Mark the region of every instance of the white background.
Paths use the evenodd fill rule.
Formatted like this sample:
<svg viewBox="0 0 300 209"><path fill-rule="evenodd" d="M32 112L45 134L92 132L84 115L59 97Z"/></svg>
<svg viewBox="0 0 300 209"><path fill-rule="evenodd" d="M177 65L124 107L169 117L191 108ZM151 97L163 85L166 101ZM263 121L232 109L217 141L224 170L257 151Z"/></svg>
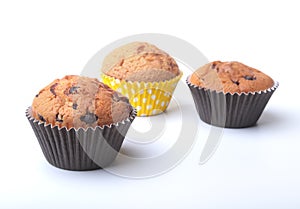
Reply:
<svg viewBox="0 0 300 209"><path fill-rule="evenodd" d="M300 208L300 176L299 97L298 89L299 73L299 55L300 41L299 22L300 16L297 1L206 1L182 1L178 4L173 1L110 1L105 2L97 1L48 1L14 1L0 2L0 39L1 99L0 190L0 208L168 208L289 208ZM31 103L36 92L54 79L62 77L66 74L79 74L87 62L98 50L117 39L130 35L147 32L162 33L173 35L190 42L202 51L210 61L217 60L237 60L261 70L280 82L279 89L275 92L257 126L251 128L234 130L230 129L224 130L222 141L214 156L205 165L199 165L199 158L209 127L199 120L199 139L187 157L177 167L162 175L151 178L135 180L116 176L102 170L87 172L73 172L56 169L47 163L25 116L25 110Z"/></svg>

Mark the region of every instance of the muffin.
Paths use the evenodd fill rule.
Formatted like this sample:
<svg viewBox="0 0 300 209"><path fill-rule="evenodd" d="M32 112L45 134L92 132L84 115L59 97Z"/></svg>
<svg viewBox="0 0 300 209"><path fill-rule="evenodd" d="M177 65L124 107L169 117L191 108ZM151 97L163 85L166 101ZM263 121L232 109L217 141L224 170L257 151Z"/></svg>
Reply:
<svg viewBox="0 0 300 209"><path fill-rule="evenodd" d="M165 52L153 45L145 42L134 42L122 46L116 49L106 56L103 62L101 72L102 70L102 79L104 83L108 85L113 89L118 91L129 98L131 104L136 107L138 116L146 116L158 114L166 110L176 86L182 75L175 60Z"/></svg>
<svg viewBox="0 0 300 209"><path fill-rule="evenodd" d="M90 170L104 167L110 164L115 158L119 151L131 123L135 119L136 112L130 104L128 98L113 90L96 79L73 75L68 75L61 79L55 80L40 91L33 100L32 106L27 109L26 115L35 133L44 154L49 163L57 167L70 170Z"/></svg>
<svg viewBox="0 0 300 209"><path fill-rule="evenodd" d="M186 79L193 97L198 114L203 121L210 124L223 127L234 128L239 128L252 126L256 124L270 98L278 86L278 82L274 82L272 78L257 69L250 67L239 62L227 62L215 61L202 66Z"/></svg>

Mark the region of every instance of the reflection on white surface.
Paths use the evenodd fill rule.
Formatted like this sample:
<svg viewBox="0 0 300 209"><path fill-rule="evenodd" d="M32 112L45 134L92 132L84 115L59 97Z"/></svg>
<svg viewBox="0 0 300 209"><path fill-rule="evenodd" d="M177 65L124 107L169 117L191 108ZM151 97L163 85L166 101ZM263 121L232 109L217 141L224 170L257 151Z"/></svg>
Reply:
<svg viewBox="0 0 300 209"><path fill-rule="evenodd" d="M183 77L179 82L172 96L171 104L163 114L152 116L147 119L138 118L132 123L138 123L142 121L139 125L140 129L143 122L150 122L151 128L145 132L148 127L142 128L141 132L133 126L128 131L125 142L116 159L110 166L104 168L104 170L121 177L130 178L145 178L154 177L165 173L179 165L188 154L192 148L197 138L198 130L197 126L198 116L191 108L187 108L187 104L193 105L193 101L190 93L185 81L187 76L191 74L196 68L207 63L208 61L201 51L191 44L184 40L170 35L162 34L147 33L134 35L122 38L109 44L96 53L88 62L80 74L92 77L99 77L99 63L101 63L107 53L124 44L136 41L145 41L156 45L164 50L176 59L180 69L183 73ZM208 160L217 148L218 143L221 139L221 134L210 134L209 137L213 136L216 142L212 143L207 143L211 146L205 146L204 151L205 155L200 158L203 162Z"/></svg>
<svg viewBox="0 0 300 209"><path fill-rule="evenodd" d="M2 1L0 7L1 35L0 46L2 80L0 84L1 88L1 103L0 190L0 209L64 209L68 208L77 209L87 208L92 209L141 209L165 208L178 209L203 209L300 209L300 159L299 120L300 116L298 94L300 73L299 64L300 33L299 28L299 8L296 1L248 1L182 1L181 3L164 1L148 3L137 9L141 2L116 1L96 1L84 5L77 2L60 1L59 5L52 2L46 4L39 1ZM280 87L275 92L256 127L234 130L225 128L221 143L212 158L205 165L199 165L200 154L211 127L198 120L199 137L190 153L175 169L154 178L135 180L118 177L102 170L87 172L71 172L55 168L46 162L24 113L38 90L54 79L69 74L79 74L86 61L96 50L117 38L137 31L155 31L173 34L190 41L208 55L210 60L235 60L248 63L262 70L280 82ZM187 104L186 108L196 113L194 106ZM147 15L150 10L155 13Z"/></svg>

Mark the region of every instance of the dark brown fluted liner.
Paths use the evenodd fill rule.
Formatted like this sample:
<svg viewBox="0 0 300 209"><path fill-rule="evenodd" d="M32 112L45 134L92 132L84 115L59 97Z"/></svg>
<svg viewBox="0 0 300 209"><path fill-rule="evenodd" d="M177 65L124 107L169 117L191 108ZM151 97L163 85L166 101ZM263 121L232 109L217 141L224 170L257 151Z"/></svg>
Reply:
<svg viewBox="0 0 300 209"><path fill-rule="evenodd" d="M34 119L31 114L31 108L26 109L26 115L33 129L45 157L49 163L56 167L69 170L75 170L79 171L99 169L109 165L116 157L120 149L126 134L130 126L136 115L136 111L133 111L131 116L127 119L121 122L107 126L84 129L80 128L77 130L73 128L70 129L62 128L41 122Z"/></svg>
<svg viewBox="0 0 300 209"><path fill-rule="evenodd" d="M202 120L207 123L213 125L221 127L230 128L238 128L249 127L255 125L262 113L270 98L280 83L275 82L274 86L264 91L236 94L238 93L233 94L213 91L203 88L194 85L189 82L189 76L186 81L189 88L193 97L197 112Z"/></svg>

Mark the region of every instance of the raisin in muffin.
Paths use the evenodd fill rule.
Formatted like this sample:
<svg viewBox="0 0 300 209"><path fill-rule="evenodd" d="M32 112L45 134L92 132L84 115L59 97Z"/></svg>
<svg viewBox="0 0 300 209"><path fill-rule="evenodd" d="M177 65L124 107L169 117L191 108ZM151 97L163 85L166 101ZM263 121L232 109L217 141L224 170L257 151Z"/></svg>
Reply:
<svg viewBox="0 0 300 209"><path fill-rule="evenodd" d="M130 116L132 109L128 99L97 80L92 78L69 75L61 79L57 79L41 90L34 99L32 105L32 113L34 118L43 122L49 123L55 126L71 128L83 128L107 125L124 120Z"/></svg>
<svg viewBox="0 0 300 209"><path fill-rule="evenodd" d="M132 42L116 49L107 55L103 62L101 72L102 70L102 78L104 83L116 90L129 97L131 104L136 107L138 116L146 116L158 114L166 110L176 86L182 75L176 62L171 56L164 51L153 45L145 42ZM149 98L156 98L150 101Z"/></svg>
<svg viewBox="0 0 300 209"><path fill-rule="evenodd" d="M278 82L274 82L272 78L258 70L238 62L227 62L215 61L202 66L187 78L187 83L191 91L198 114L203 121L210 124L222 127L239 128L251 126L255 125L262 113L272 94L278 86Z"/></svg>

